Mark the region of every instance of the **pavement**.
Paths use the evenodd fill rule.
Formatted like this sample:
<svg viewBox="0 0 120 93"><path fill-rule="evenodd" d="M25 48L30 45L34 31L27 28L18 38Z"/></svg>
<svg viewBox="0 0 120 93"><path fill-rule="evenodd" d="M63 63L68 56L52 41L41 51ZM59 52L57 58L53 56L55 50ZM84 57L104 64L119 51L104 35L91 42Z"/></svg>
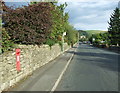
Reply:
<svg viewBox="0 0 120 93"><path fill-rule="evenodd" d="M120 55L117 53L112 52L108 51L93 47L89 45L83 44L79 44L81 45L77 45L70 49L69 50L58 57L57 58L46 65L36 70L33 75L17 86L11 89L10 91L49 91L49 93L52 89L52 93L54 91L118 91L118 59Z"/></svg>

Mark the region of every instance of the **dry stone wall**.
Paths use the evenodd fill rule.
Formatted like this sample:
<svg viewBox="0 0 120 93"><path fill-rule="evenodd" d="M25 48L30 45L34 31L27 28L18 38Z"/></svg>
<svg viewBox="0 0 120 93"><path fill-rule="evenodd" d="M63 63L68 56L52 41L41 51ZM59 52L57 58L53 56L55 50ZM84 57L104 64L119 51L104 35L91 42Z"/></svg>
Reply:
<svg viewBox="0 0 120 93"><path fill-rule="evenodd" d="M34 70L35 70L40 67L46 64L57 57L58 56L62 53L61 48L57 43L56 45L52 46L51 50L50 47L47 45L43 45L38 47L37 45L33 46L35 45L18 45L18 48L22 49L21 50L20 61L21 67L21 71L19 72L16 71L16 61L15 48L14 51L3 53L5 54L0 55L0 91L2 91L10 87L11 86L12 86L28 75L32 74ZM69 46L65 43L64 45L64 49L65 51L69 49L71 47Z"/></svg>

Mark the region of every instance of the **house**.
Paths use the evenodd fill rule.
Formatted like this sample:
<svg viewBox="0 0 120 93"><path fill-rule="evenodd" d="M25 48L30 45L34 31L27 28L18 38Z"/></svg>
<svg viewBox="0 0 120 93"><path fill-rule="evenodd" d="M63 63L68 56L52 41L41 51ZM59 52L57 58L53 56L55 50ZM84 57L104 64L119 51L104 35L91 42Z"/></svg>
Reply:
<svg viewBox="0 0 120 93"><path fill-rule="evenodd" d="M80 39L83 39L84 38L85 40L86 36L82 35L81 37L80 35Z"/></svg>

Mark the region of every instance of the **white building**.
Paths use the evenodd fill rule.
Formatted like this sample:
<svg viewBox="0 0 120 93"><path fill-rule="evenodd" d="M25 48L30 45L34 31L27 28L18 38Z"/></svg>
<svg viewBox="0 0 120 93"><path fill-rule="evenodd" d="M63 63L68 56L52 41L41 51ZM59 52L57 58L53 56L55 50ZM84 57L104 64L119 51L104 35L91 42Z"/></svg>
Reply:
<svg viewBox="0 0 120 93"><path fill-rule="evenodd" d="M82 35L81 37L80 35L80 39L83 39L84 38L85 40L86 36Z"/></svg>

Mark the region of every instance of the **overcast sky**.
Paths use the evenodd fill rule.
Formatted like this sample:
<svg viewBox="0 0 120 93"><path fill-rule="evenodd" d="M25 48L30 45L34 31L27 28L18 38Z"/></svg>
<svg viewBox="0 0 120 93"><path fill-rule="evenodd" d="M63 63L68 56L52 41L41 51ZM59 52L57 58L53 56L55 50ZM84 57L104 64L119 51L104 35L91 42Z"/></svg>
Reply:
<svg viewBox="0 0 120 93"><path fill-rule="evenodd" d="M81 29L79 30L103 30L107 31L108 25L108 23L110 16L115 8L118 6L118 1L120 1L120 0L59 0L59 3L62 3L67 2L68 5L65 11L69 13L70 19L69 17L69 21L77 30ZM22 2L26 2L28 0L17 0L17 2ZM9 0L11 1L16 1L14 0ZM23 3L22 3L20 4L18 5L24 4ZM7 1L8 1L8 0L4 0ZM25 4L27 3L24 3Z"/></svg>

